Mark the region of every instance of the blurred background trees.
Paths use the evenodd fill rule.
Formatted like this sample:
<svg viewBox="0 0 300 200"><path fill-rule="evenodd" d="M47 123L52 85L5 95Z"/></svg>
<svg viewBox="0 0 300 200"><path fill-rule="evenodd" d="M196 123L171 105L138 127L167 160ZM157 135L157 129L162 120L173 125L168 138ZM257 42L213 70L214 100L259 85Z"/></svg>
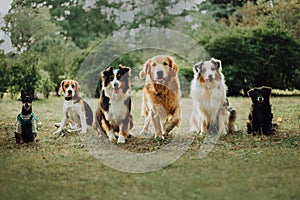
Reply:
<svg viewBox="0 0 300 200"><path fill-rule="evenodd" d="M62 79L75 77L82 62L95 46L117 31L145 27L162 27L176 30L188 35L204 47L212 57L222 60L229 95L245 95L247 90L252 87L266 85L280 89L300 89L300 13L300 3L296 0L209 0L201 1L179 0L127 0L123 1L109 0L96 0L91 4L86 0L14 0L8 14L4 18L4 25L0 28L10 35L11 41L16 50L13 54L0 51L0 96L5 92L9 92L13 95L23 89L34 90L43 94L47 98L50 92L57 92ZM126 55L118 60L124 64L132 67L134 72L138 72L144 62L142 50L134 54ZM188 82L192 79L192 67L183 62L181 62L182 74Z"/></svg>

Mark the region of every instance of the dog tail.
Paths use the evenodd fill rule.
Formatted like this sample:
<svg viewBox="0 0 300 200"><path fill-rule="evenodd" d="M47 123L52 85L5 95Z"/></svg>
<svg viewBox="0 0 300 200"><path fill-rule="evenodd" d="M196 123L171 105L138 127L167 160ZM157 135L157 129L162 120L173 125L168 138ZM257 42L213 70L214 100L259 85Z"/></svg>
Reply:
<svg viewBox="0 0 300 200"><path fill-rule="evenodd" d="M237 111L231 107L229 109L228 107L229 114L230 112L229 117L229 125L228 123L229 132L231 133L235 131L237 131L237 127L235 123L235 122L237 118Z"/></svg>
<svg viewBox="0 0 300 200"><path fill-rule="evenodd" d="M93 122L93 112L91 108L88 103L87 104L84 100L84 105L86 113L86 121L88 125L92 126Z"/></svg>

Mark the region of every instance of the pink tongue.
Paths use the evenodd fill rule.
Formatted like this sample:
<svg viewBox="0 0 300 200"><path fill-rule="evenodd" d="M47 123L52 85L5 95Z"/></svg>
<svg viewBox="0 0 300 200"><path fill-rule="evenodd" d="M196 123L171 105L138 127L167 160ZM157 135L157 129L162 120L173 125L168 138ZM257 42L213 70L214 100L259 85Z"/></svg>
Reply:
<svg viewBox="0 0 300 200"><path fill-rule="evenodd" d="M114 89L114 93L117 94L119 93L119 89Z"/></svg>
<svg viewBox="0 0 300 200"><path fill-rule="evenodd" d="M163 82L163 79L158 79L156 80L160 83Z"/></svg>

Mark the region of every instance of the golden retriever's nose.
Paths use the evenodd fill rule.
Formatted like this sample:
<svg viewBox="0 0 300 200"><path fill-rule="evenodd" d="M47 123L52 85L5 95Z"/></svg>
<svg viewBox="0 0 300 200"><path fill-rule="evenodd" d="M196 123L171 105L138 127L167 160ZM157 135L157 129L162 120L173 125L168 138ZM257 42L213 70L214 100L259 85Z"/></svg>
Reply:
<svg viewBox="0 0 300 200"><path fill-rule="evenodd" d="M157 71L157 78L159 79L163 78L163 71L159 70L161 71Z"/></svg>

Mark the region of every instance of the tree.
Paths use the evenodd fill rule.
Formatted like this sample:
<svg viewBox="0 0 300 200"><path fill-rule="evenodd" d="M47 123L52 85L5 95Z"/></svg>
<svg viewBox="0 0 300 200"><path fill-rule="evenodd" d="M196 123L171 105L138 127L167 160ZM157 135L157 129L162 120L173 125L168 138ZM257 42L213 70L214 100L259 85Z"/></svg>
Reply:
<svg viewBox="0 0 300 200"><path fill-rule="evenodd" d="M252 87L256 87L264 85L279 89L293 89L297 87L297 77L299 74L300 61L299 60L300 44L286 31L275 28L271 29L272 28L257 27L259 28L248 29L232 34L228 34L217 38L210 43L208 50L210 54L222 59L223 65L223 71L225 75L229 95L239 95L241 91L245 94L248 89Z"/></svg>
<svg viewBox="0 0 300 200"><path fill-rule="evenodd" d="M30 49L30 48L34 42L41 40L46 36L50 34L59 34L60 30L57 26L49 21L50 17L49 9L43 7L34 9L30 8L20 7L18 6L10 10L8 14L4 17L5 25L2 29L5 33L10 33L10 38L13 46L17 48L18 51L21 51L25 49Z"/></svg>

